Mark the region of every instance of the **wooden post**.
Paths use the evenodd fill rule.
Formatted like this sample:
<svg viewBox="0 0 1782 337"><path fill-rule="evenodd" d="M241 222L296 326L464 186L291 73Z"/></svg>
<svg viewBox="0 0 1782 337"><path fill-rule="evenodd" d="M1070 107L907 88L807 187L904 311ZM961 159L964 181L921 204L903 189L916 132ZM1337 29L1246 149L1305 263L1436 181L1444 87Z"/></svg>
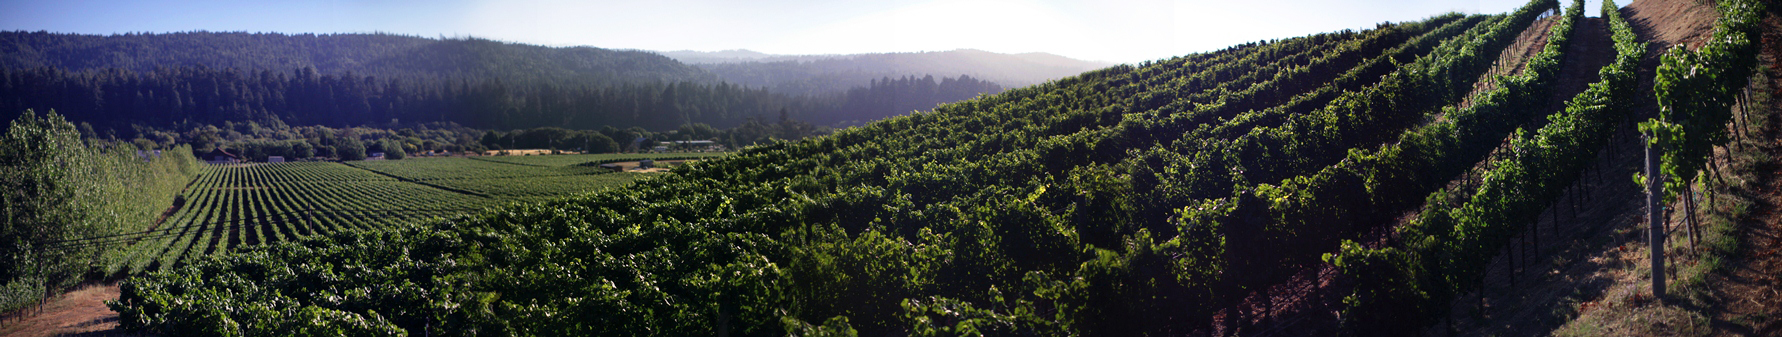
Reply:
<svg viewBox="0 0 1782 337"><path fill-rule="evenodd" d="M1683 221L1686 239L1690 244L1693 250L1695 246L1695 227L1693 214L1694 212L1692 191L1693 187L1689 184L1685 184L1685 189L1680 197L1682 202L1681 208L1684 214Z"/></svg>
<svg viewBox="0 0 1782 337"><path fill-rule="evenodd" d="M1735 102L1731 108L1740 110L1740 114L1734 114L1729 111L1731 123L1729 132L1731 142L1735 147L1739 142L1744 129L1740 122L1740 116L1745 109L1743 94L1739 95L1735 95Z"/></svg>
<svg viewBox="0 0 1782 337"><path fill-rule="evenodd" d="M1575 219L1579 217L1581 212L1581 200L1578 192L1583 189L1582 182L1575 182L1567 193L1569 194L1569 198L1571 202L1571 209L1573 213L1573 218Z"/></svg>
<svg viewBox="0 0 1782 337"><path fill-rule="evenodd" d="M1476 304L1476 309L1475 311L1483 315L1485 307L1484 308L1485 292L1485 282L1489 279L1482 274L1480 283L1478 287L1478 296ZM1488 270L1487 268L1486 274L1488 274Z"/></svg>
<svg viewBox="0 0 1782 337"><path fill-rule="evenodd" d="M1516 260L1514 243L1513 241L1511 246L1505 246L1506 250L1507 274L1509 286L1513 288L1515 287L1515 276Z"/></svg>
<svg viewBox="0 0 1782 337"><path fill-rule="evenodd" d="M1655 300L1662 301L1665 294L1665 258L1664 254L1665 234L1662 198L1663 179L1661 179L1662 173L1659 169L1659 148L1648 140L1645 151L1646 160L1645 167L1648 194L1647 198L1649 229L1649 243L1651 266L1652 293Z"/></svg>
<svg viewBox="0 0 1782 337"><path fill-rule="evenodd" d="M1713 147L1711 147L1708 165L1709 170L1719 185L1724 185L1726 184L1723 177L1719 172L1717 168L1719 165L1716 163L1720 161L1719 156L1713 153ZM1721 147L1727 155L1727 159L1725 161L1730 164L1732 147L1723 146ZM1712 205L1712 200L1710 200L1710 205Z"/></svg>
<svg viewBox="0 0 1782 337"><path fill-rule="evenodd" d="M1743 90L1739 102L1741 102L1740 116L1743 120L1741 129L1741 133L1749 133L1749 124L1750 122L1748 112L1750 105L1751 95L1749 85L1741 89Z"/></svg>

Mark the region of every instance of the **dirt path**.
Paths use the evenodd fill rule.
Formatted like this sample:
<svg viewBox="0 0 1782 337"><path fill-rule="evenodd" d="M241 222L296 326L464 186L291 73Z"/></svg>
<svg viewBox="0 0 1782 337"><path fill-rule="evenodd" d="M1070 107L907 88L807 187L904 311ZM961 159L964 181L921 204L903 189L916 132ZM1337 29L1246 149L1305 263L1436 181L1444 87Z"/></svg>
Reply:
<svg viewBox="0 0 1782 337"><path fill-rule="evenodd" d="M41 313L18 321L10 321L0 327L0 337L29 337L74 335L79 336L127 336L115 330L118 325L118 315L105 305L104 301L115 299L119 296L119 287L115 284L91 286L65 294L46 305Z"/></svg>
<svg viewBox="0 0 1782 337"><path fill-rule="evenodd" d="M1711 3L1705 5L1696 0L1638 0L1624 5L1622 12L1625 18L1637 29L1642 40L1656 44L1660 51L1673 45L1686 42L1692 49L1697 47L1711 35L1714 22L1720 16Z"/></svg>

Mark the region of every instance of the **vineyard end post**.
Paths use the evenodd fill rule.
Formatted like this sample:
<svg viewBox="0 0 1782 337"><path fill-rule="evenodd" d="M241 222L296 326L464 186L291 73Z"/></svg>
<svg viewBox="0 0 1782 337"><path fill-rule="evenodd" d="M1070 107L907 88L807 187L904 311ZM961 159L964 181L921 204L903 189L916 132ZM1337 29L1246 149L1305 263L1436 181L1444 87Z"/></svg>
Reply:
<svg viewBox="0 0 1782 337"><path fill-rule="evenodd" d="M1649 230L1649 238L1651 265L1652 292L1654 300L1661 301L1665 296L1665 266L1664 253L1665 235L1663 222L1665 218L1662 214L1663 179L1661 178L1663 174L1659 169L1659 147L1648 140L1645 150L1645 165Z"/></svg>

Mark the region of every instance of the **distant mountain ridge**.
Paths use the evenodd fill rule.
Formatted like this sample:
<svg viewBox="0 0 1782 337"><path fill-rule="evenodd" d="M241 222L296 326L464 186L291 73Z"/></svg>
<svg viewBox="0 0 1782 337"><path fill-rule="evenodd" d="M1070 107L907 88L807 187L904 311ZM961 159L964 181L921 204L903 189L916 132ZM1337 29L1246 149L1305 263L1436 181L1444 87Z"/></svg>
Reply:
<svg viewBox="0 0 1782 337"><path fill-rule="evenodd" d="M778 55L738 49L712 52L682 51L658 52L663 55L714 73L723 81L757 87L764 87L781 93L810 95L837 92L852 87L870 85L873 81L906 76L953 76L964 75L997 83L1007 88L1027 86L1110 66L1108 63L1078 60L1047 53L1004 54L972 49L963 49L935 52L811 55Z"/></svg>
<svg viewBox="0 0 1782 337"><path fill-rule="evenodd" d="M232 68L253 71L267 70L285 73L309 66L324 74L354 73L360 75L403 78L501 79L508 82L540 82L576 85L610 85L646 82L715 82L716 77L702 70L650 52L582 47L547 47L474 38L430 38L385 34L301 34L218 32L148 33L100 35L12 31L0 32L0 66L14 69L51 67L74 71L116 68L142 72L157 68L186 67Z"/></svg>

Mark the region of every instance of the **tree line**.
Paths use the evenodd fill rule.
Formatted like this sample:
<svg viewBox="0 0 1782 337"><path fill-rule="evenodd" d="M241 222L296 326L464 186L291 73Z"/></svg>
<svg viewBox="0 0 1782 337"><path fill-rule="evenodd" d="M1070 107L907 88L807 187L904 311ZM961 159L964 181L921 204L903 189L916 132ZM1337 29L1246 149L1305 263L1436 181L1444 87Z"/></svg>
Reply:
<svg viewBox="0 0 1782 337"><path fill-rule="evenodd" d="M298 34L223 32L129 33L106 35L12 31L0 31L0 63L9 68L54 68L75 71L100 71L114 68L146 73L160 68L203 67L218 69L283 70L311 67L324 74L352 73L381 78L403 78L430 81L449 79L485 80L498 78L517 83L542 83L571 86L610 86L631 83L677 82L716 83L717 77L702 70L647 51L615 50L590 47L550 47L511 43L471 37L428 38L378 33L370 34Z"/></svg>
<svg viewBox="0 0 1782 337"><path fill-rule="evenodd" d="M84 280L106 278L105 265L123 257L106 243L116 243L107 236L147 230L167 206L175 203L176 194L199 173L198 163L183 145L163 151L141 151L127 143L82 138L75 125L54 112L42 114L26 111L13 121L0 137L0 211L0 288L0 312L23 308Z"/></svg>
<svg viewBox="0 0 1782 337"><path fill-rule="evenodd" d="M183 67L139 72L121 69L74 71L57 68L0 69L0 111L57 110L71 120L90 123L99 130L132 128L136 125L169 128L254 122L262 125L387 126L451 121L469 127L492 129L517 129L549 126L589 130L608 126L663 131L700 123L726 129L780 116L816 124L859 123L931 108L936 104L1001 91L998 85L964 76L955 78L909 77L882 80L841 94L793 97L735 85L687 82L596 87L514 83L501 80L424 80L341 74L323 74L310 67L283 72Z"/></svg>

